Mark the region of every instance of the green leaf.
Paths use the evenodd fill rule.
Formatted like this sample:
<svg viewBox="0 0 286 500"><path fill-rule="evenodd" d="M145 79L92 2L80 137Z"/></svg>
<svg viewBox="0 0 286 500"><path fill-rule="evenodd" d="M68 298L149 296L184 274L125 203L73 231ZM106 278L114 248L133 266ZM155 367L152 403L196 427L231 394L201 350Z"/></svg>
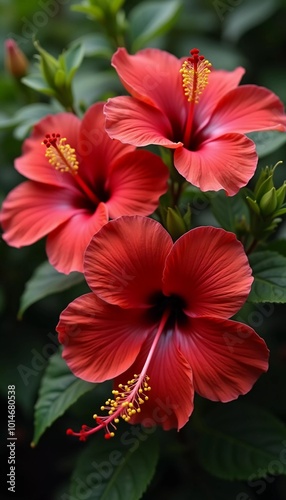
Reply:
<svg viewBox="0 0 286 500"><path fill-rule="evenodd" d="M84 50L82 44L78 43L78 45L74 44L65 52L62 55L66 72L66 80L69 84L71 82L74 76L74 75L80 66L84 56Z"/></svg>
<svg viewBox="0 0 286 500"><path fill-rule="evenodd" d="M220 19L224 22L223 29L223 37L229 41L237 42L242 35L254 27L259 25L269 18L279 7L279 2L276 0L259 0L259 9L258 6L257 0L249 0L246 2L241 2L237 5L232 6L231 2L229 2L230 5L225 4L224 9L227 13L224 19Z"/></svg>
<svg viewBox="0 0 286 500"><path fill-rule="evenodd" d="M85 57L95 57L93 56L102 57L110 60L114 51L110 44L108 40L103 34L97 33L91 33L84 35L76 40L73 44L81 43L84 53Z"/></svg>
<svg viewBox="0 0 286 500"><path fill-rule="evenodd" d="M276 252L267 250L265 251L260 251L249 255L249 259L250 265L253 271L254 281L248 300L253 303L264 302L269 302L286 303L286 257L283 256Z"/></svg>
<svg viewBox="0 0 286 500"><path fill-rule="evenodd" d="M33 89L39 92L49 96L55 96L56 94L54 89L50 87L47 86L47 82L44 80L40 74L32 74L25 77L21 80L24 84Z"/></svg>
<svg viewBox="0 0 286 500"><path fill-rule="evenodd" d="M263 131L261 132L252 132L246 135L252 140L253 140L256 146L256 150L259 157L261 158L275 151L279 148L286 143L286 133L281 132L277 131Z"/></svg>
<svg viewBox="0 0 286 500"><path fill-rule="evenodd" d="M87 15L88 17L96 20L100 22L103 21L104 17L104 13L102 9L101 8L94 5L87 5L77 4L71 6L71 10L77 12L83 13Z"/></svg>
<svg viewBox="0 0 286 500"><path fill-rule="evenodd" d="M48 262L43 262L35 271L31 278L26 284L25 289L20 301L20 307L18 317L21 318L25 310L34 303L47 296L71 288L71 287L84 281L83 275L78 272L73 272L68 275L60 273L53 268Z"/></svg>
<svg viewBox="0 0 286 500"><path fill-rule="evenodd" d="M227 195L222 191L210 197L210 203L212 212L216 219L219 223L223 229L233 232L236 232L237 224L243 219L247 219L249 214L246 203L242 198L240 194L231 197Z"/></svg>
<svg viewBox="0 0 286 500"><path fill-rule="evenodd" d="M143 2L133 8L130 14L129 18L131 33L133 39L132 50L135 52L143 47L153 39L160 35L161 35L168 31L174 23L181 6L181 2L178 0L172 0L164 2Z"/></svg>
<svg viewBox="0 0 286 500"><path fill-rule="evenodd" d="M135 434L130 430L124 433L120 441L116 437L109 441L104 440L102 435L96 436L96 443L93 439L85 450L84 450L74 471L71 482L71 494L68 498L74 500L79 499L79 491L84 492L85 497L94 500L120 500L124 499L133 500L139 500L150 482L154 474L158 458L158 446L153 434L148 440L148 434L144 433L144 429L136 426L139 431L139 437L135 437ZM127 444L133 444L129 448Z"/></svg>
<svg viewBox="0 0 286 500"><path fill-rule="evenodd" d="M53 422L63 415L70 406L78 400L78 398L95 387L95 384L86 382L75 377L70 371L62 357L60 351L50 357L48 365L42 380L39 392L39 396L35 406L35 425L33 441L33 445L37 444L40 438L47 428L51 426Z"/></svg>
<svg viewBox="0 0 286 500"><path fill-rule="evenodd" d="M286 474L286 458L285 454L286 438L286 426L270 413L255 406L237 401L223 406L219 406L205 416L201 422L201 434L198 444L198 457L201 464L207 471L219 478L231 480L235 479L251 481L256 478L264 477L269 474Z"/></svg>

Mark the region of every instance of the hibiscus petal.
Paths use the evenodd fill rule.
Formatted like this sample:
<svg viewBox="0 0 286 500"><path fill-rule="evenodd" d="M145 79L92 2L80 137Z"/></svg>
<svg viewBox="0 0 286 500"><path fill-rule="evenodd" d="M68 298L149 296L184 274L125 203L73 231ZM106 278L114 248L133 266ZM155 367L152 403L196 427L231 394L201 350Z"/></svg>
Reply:
<svg viewBox="0 0 286 500"><path fill-rule="evenodd" d="M77 210L68 221L49 234L47 239L46 250L50 263L60 272L67 274L73 271L78 271L83 272L83 259L86 248L92 237L108 220L108 214L107 207L101 202L95 212L91 213L86 210Z"/></svg>
<svg viewBox="0 0 286 500"><path fill-rule="evenodd" d="M92 382L101 382L111 379L125 371L131 366L138 354L144 341L150 330L154 329L153 325L147 323L141 310L125 310L102 301L91 292L76 299L62 312L56 329L59 334L59 341L64 345L63 356L73 373L82 379Z"/></svg>
<svg viewBox="0 0 286 500"><path fill-rule="evenodd" d="M163 292L167 295L173 295L181 297L185 303L185 311L189 315L194 317L212 315L223 318L228 318L236 313L243 305L249 293L253 280L250 267L242 245L236 238L234 234L218 228L205 226L196 228L185 234L177 240L167 258L163 278Z"/></svg>
<svg viewBox="0 0 286 500"><path fill-rule="evenodd" d="M112 58L112 65L116 70L122 83L131 95L148 104L155 106L168 116L171 122L177 123L177 126L182 125L180 118L180 111L186 107L186 100L182 85L182 78L180 72L182 61L171 54L159 49L150 48L142 50L133 55L129 55L125 48L119 48Z"/></svg>
<svg viewBox="0 0 286 500"><path fill-rule="evenodd" d="M275 130L286 131L285 123L286 124L283 104L275 94L266 88L253 85L244 85L231 91L221 99L214 110L211 118L204 132L205 135L217 136L228 132L245 133L254 131L271 130Z"/></svg>
<svg viewBox="0 0 286 500"><path fill-rule="evenodd" d="M69 219L77 212L76 203L78 199L72 191L45 185L30 181L21 184L11 191L3 203L0 217L0 221L4 230L3 238L8 244L18 248L22 246L29 245L40 239Z"/></svg>
<svg viewBox="0 0 286 500"><path fill-rule="evenodd" d="M149 383L151 390L148 394L148 400L139 407L141 411L131 418L130 423L142 423L143 426L148 427L156 425L160 425L166 430L173 428L180 429L186 424L193 410L193 403L194 393L192 371L189 364L173 342L171 332L170 335L162 335L155 350L149 366L147 370L147 374L150 378ZM119 383L124 383L132 377L134 373L140 373L150 350L153 338L149 337L145 342L138 356L128 371L115 380L114 387L116 388Z"/></svg>
<svg viewBox="0 0 286 500"><path fill-rule="evenodd" d="M133 152L121 157L112 168L106 187L110 194L110 199L106 202L111 218L115 218L121 215L149 215L157 208L159 201L159 197L167 191L167 180L169 176L169 172L166 166L158 156L147 151L142 151Z"/></svg>
<svg viewBox="0 0 286 500"><path fill-rule="evenodd" d="M111 139L105 130L105 118L103 114L103 109L104 103L96 103L88 109L83 118L79 133L79 137L77 149L77 156L80 161L80 174L87 182L91 186L95 186L97 181L101 182L108 176L111 165L122 156L135 150L134 146L128 145L116 140Z"/></svg>
<svg viewBox="0 0 286 500"><path fill-rule="evenodd" d="M159 223L151 219L138 216L123 216L105 225L90 242L85 255L85 277L91 289L102 299L108 302L125 308L142 307L149 307L153 302L155 294L160 292L162 284L162 275L166 256L172 247L172 239Z"/></svg>
<svg viewBox="0 0 286 500"><path fill-rule="evenodd" d="M41 143L47 133L59 133L62 137L66 138L69 145L77 150L78 137L81 120L71 113L60 113L53 115L49 115L41 120L34 128L31 137L25 140L23 148L23 154L15 160L15 168L23 175L29 179L56 186L75 187L74 180L70 174L59 172L51 165L45 155L46 147Z"/></svg>
<svg viewBox="0 0 286 500"><path fill-rule="evenodd" d="M173 142L173 131L168 117L159 110L132 97L124 96L109 99L104 109L106 117L106 130L110 137L137 146L145 146L151 144L159 145L170 148L176 148L183 144L180 142Z"/></svg>
<svg viewBox="0 0 286 500"><path fill-rule="evenodd" d="M238 134L226 134L215 138L207 142L202 143L197 151L191 151L183 147L176 150L174 156L174 162L175 166L181 175L188 181L199 188L204 191L224 189L229 196L236 194L240 188L245 186L254 174L258 160L253 142L245 136Z"/></svg>
<svg viewBox="0 0 286 500"><path fill-rule="evenodd" d="M244 68L239 67L232 71L218 70L213 70L209 75L209 82L199 99L199 104L195 106L194 119L194 125L193 127L196 131L196 133L205 126L206 122L208 122L213 111L219 101L231 90L237 87L241 79L245 72Z"/></svg>
<svg viewBox="0 0 286 500"><path fill-rule="evenodd" d="M179 326L175 334L176 342L181 351L192 367L195 391L202 396L214 401L228 402L248 392L261 374L267 371L269 352L265 343L255 332L252 328L244 324L233 321L216 318L189 318L187 322Z"/></svg>

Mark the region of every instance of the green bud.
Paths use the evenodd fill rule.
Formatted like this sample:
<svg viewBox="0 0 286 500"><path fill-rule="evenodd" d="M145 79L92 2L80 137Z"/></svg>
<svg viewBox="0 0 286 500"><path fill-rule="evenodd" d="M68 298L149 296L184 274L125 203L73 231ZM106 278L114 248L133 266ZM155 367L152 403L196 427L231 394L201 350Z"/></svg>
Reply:
<svg viewBox="0 0 286 500"><path fill-rule="evenodd" d="M267 166L261 170L259 177L256 183L256 185L254 189L254 196L256 200L258 197L259 191L261 187L262 184L270 178L270 180L272 176L272 172L270 167ZM272 187L271 185L270 188Z"/></svg>
<svg viewBox="0 0 286 500"><path fill-rule="evenodd" d="M61 89L65 87L66 80L66 76L65 72L61 69L58 69L55 74L54 79L54 81L56 88Z"/></svg>
<svg viewBox="0 0 286 500"><path fill-rule="evenodd" d="M270 216L275 210L277 206L277 200L276 189L273 187L270 191L266 192L262 197L259 204L260 205L261 213L265 216Z"/></svg>
<svg viewBox="0 0 286 500"><path fill-rule="evenodd" d="M167 208L166 223L166 228L172 237L174 241L176 240L185 233L187 228L186 227L184 220L177 207L174 209L169 207Z"/></svg>
<svg viewBox="0 0 286 500"><path fill-rule="evenodd" d="M285 200L286 188L286 182L284 182L284 183L281 187L276 190L277 200L277 206L278 208L282 206Z"/></svg>
<svg viewBox="0 0 286 500"><path fill-rule="evenodd" d="M43 77L45 81L49 84L51 88L54 88L54 84L55 74L58 68L58 61L40 46L39 42L35 41L34 40L34 45L37 50L38 50L40 57L40 69Z"/></svg>
<svg viewBox="0 0 286 500"><path fill-rule="evenodd" d="M256 193L255 194L255 198L257 201L259 203L264 195L265 194L271 190L274 186L273 181L273 176L271 175L265 179L260 185L258 189L255 189Z"/></svg>
<svg viewBox="0 0 286 500"><path fill-rule="evenodd" d="M259 216L260 214L260 210L259 206L256 201L257 200L254 200L248 196L247 195L246 200L250 208L255 214Z"/></svg>

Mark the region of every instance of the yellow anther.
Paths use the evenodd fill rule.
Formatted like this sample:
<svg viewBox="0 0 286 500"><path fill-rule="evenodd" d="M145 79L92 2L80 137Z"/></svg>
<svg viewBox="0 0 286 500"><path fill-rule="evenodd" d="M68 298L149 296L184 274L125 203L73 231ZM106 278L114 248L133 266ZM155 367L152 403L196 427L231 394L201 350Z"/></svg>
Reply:
<svg viewBox="0 0 286 500"><path fill-rule="evenodd" d="M48 144L44 141L42 144L46 145L46 151L45 155L48 159L50 164L55 167L55 169L61 172L68 172L73 174L77 174L79 164L75 153L75 149L68 144L66 144L66 138L59 138L56 140L51 140Z"/></svg>
<svg viewBox="0 0 286 500"><path fill-rule="evenodd" d="M191 50L192 56L184 61L180 70L180 72L182 75L182 83L185 94L189 102L193 101L198 104L200 96L208 83L208 78L210 71L211 63L202 56L199 56L199 51L195 48L193 52Z"/></svg>

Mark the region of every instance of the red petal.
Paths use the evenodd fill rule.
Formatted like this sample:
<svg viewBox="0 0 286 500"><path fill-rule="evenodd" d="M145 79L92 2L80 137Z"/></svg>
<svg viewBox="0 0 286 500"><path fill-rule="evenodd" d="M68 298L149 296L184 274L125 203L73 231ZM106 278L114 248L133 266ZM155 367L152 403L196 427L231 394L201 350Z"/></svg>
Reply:
<svg viewBox="0 0 286 500"><path fill-rule="evenodd" d="M163 334L160 338L146 374L150 377L149 384L152 390L147 394L149 399L145 403L140 406L141 412L132 417L131 423L142 423L143 426L148 427L156 425L160 425L166 430L173 428L180 429L186 424L193 410L193 403L194 393L192 371L189 364L177 348L171 336ZM153 338L149 337L145 342L139 354L134 363L127 372L123 374L115 380L114 388L120 383L124 383L132 377L134 373L140 373L146 359L152 343Z"/></svg>
<svg viewBox="0 0 286 500"><path fill-rule="evenodd" d="M179 326L175 334L177 345L192 367L195 391L204 397L216 401L228 402L248 392L261 374L268 370L268 360L269 352L265 343L255 332L252 328L244 324L233 321L214 318L189 318L188 322Z"/></svg>
<svg viewBox="0 0 286 500"><path fill-rule="evenodd" d="M181 111L187 104L182 85L182 78L180 73L181 61L171 54L162 50L150 48L142 50L133 55L129 55L124 48L119 48L112 58L112 64L115 68L123 84L130 94L148 104L155 106L163 112L169 118L172 123L181 123L180 115Z"/></svg>
<svg viewBox="0 0 286 500"><path fill-rule="evenodd" d="M109 222L92 240L85 253L85 277L91 289L102 299L108 302L125 308L140 307L148 307L153 303L154 295L161 290L162 282L162 275L166 256L172 247L172 241L170 236L157 221L143 217L138 216L125 216Z"/></svg>
<svg viewBox="0 0 286 500"><path fill-rule="evenodd" d="M202 129L209 120L213 111L220 100L230 91L237 87L245 71L243 68L239 67L232 71L216 70L210 72L208 84L200 97L199 104L195 106L194 125L193 127L197 132Z"/></svg>
<svg viewBox="0 0 286 500"><path fill-rule="evenodd" d="M64 345L63 356L70 368L76 376L91 382L101 382L111 379L125 371L131 366L138 354L147 335L155 327L144 320L144 311L138 310L126 310L113 306L102 301L93 294L89 293L76 299L62 312L56 329L59 334L59 340Z"/></svg>
<svg viewBox="0 0 286 500"><path fill-rule="evenodd" d="M169 176L169 171L159 156L143 150L130 153L121 157L112 168L106 187L110 194L110 199L106 202L111 218L115 218L121 215L149 215L156 209L159 203L159 197L167 191L167 180Z"/></svg>
<svg viewBox="0 0 286 500"><path fill-rule="evenodd" d="M243 305L249 293L253 280L250 267L242 245L236 238L234 234L214 227L199 227L190 231L177 240L166 260L166 265L163 278L164 285L163 290L166 295L177 295L185 301L187 314L193 317L211 315L223 318L228 318L236 313Z"/></svg>
<svg viewBox="0 0 286 500"><path fill-rule="evenodd" d="M204 132L207 135L217 136L228 132L245 133L254 131L269 130L276 130L285 131L285 117L283 104L274 93L265 88L253 85L244 85L231 91L220 100L212 115L211 119Z"/></svg>
<svg viewBox="0 0 286 500"><path fill-rule="evenodd" d="M11 191L3 203L0 218L4 231L3 239L10 245L18 247L29 245L40 239L69 219L77 212L77 201L80 199L70 190L45 185L30 181L21 184Z"/></svg>
<svg viewBox="0 0 286 500"><path fill-rule="evenodd" d="M42 143L47 133L60 133L61 137L67 138L67 143L77 151L78 137L81 122L78 117L70 113L61 113L53 115L49 115L41 120L34 128L31 137L25 140L23 148L23 155L15 160L15 168L23 175L29 179L56 186L73 187L75 186L72 176L56 171L45 156L46 147Z"/></svg>
<svg viewBox="0 0 286 500"><path fill-rule="evenodd" d="M108 214L107 207L101 202L93 214L85 210L79 210L65 223L49 234L46 247L49 260L52 265L60 272L67 274L73 271L78 271L83 272L83 259L86 248L92 237L108 220Z"/></svg>
<svg viewBox="0 0 286 500"><path fill-rule="evenodd" d="M110 139L109 135L105 132L105 118L103 114L103 109L104 103L98 103L91 106L85 114L80 128L77 152L77 156L80 161L80 174L90 186L95 188L97 181L102 182L108 177L111 166L122 156L135 150L135 148L129 145L125 145L119 141Z"/></svg>
<svg viewBox="0 0 286 500"><path fill-rule="evenodd" d="M191 183L204 191L224 189L228 195L233 195L237 193L241 187L245 186L254 174L257 163L257 157L254 144L251 140L244 136L239 134L225 134L225 135L212 139L207 142L202 143L196 151L190 151L184 148L180 148L175 151L174 162L177 169L183 177Z"/></svg>
<svg viewBox="0 0 286 500"><path fill-rule="evenodd" d="M176 148L183 144L180 142L173 142L173 129L168 117L159 110L149 105L134 98L125 96L109 99L104 109L106 117L106 130L110 137L121 140L122 142L132 144L136 146L145 146L151 144L159 145L170 148Z"/></svg>

